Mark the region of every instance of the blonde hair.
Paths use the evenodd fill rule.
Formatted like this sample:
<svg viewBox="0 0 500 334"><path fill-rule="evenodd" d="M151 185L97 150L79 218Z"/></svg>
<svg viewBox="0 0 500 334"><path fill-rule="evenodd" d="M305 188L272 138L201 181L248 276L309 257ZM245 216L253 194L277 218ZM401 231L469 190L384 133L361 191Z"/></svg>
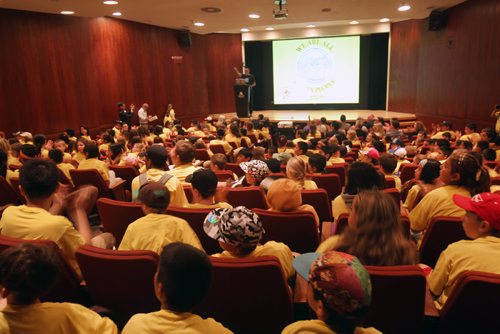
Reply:
<svg viewBox="0 0 500 334"><path fill-rule="evenodd" d="M286 167L286 171L287 177L297 182L302 186L304 186L304 184L306 173L306 167L305 163L301 158L297 157L293 157L288 160Z"/></svg>
<svg viewBox="0 0 500 334"><path fill-rule="evenodd" d="M285 212L297 210L302 204L301 187L297 183L292 180L286 178L282 178L273 182L270 187L267 194L267 198L270 208L277 211L281 211Z"/></svg>

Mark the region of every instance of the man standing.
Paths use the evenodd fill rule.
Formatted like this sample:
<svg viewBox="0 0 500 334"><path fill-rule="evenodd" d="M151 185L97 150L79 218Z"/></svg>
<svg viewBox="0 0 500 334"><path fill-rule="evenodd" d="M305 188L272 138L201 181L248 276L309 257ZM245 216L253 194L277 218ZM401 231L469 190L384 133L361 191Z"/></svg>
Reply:
<svg viewBox="0 0 500 334"><path fill-rule="evenodd" d="M127 123L130 129L131 123L131 119L133 115L133 109L129 110L130 111L126 110L126 108L125 103L121 102L119 102L118 105L118 109L119 119L120 119L122 123Z"/></svg>
<svg viewBox="0 0 500 334"><path fill-rule="evenodd" d="M256 81L254 76L250 73L250 68L245 66L244 69L244 73L239 72L239 71L236 66L234 69L235 71L240 78L244 79L246 84L250 87L249 92L249 109L250 115L252 114L253 110L253 89L256 85Z"/></svg>
<svg viewBox="0 0 500 334"><path fill-rule="evenodd" d="M147 128L148 122L148 113L147 113L149 106L147 103L144 103L138 112L139 121L139 125L142 126L146 126Z"/></svg>

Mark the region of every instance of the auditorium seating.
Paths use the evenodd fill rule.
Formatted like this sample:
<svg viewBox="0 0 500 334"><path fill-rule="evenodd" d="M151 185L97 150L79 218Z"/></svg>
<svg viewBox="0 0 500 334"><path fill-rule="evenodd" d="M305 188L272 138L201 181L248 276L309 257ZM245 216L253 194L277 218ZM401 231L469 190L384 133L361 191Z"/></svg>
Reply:
<svg viewBox="0 0 500 334"><path fill-rule="evenodd" d="M303 204L308 204L314 207L317 213L321 223L320 226L320 231L322 231L322 226L323 222L333 222L332 212L331 207L331 202L328 197L328 195L325 189L317 189L313 190L302 190L302 200Z"/></svg>
<svg viewBox="0 0 500 334"><path fill-rule="evenodd" d="M339 175L335 174L316 174L312 175L307 176L314 181L318 187L326 190L330 201L333 201L337 196L341 194L342 190L341 182Z"/></svg>
<svg viewBox="0 0 500 334"><path fill-rule="evenodd" d="M21 194L19 185L19 178L15 177L14 179L14 177L10 179L10 183L11 189L15 192L16 196L18 199L17 203L23 204L25 203L25 199L23 195Z"/></svg>
<svg viewBox="0 0 500 334"><path fill-rule="evenodd" d="M134 221L144 216L141 203L136 202L132 203L130 202L118 201L107 198L99 198L96 203L101 223L104 231L113 234L116 240L116 246L119 246L127 228Z"/></svg>
<svg viewBox="0 0 500 334"><path fill-rule="evenodd" d="M261 188L257 186L248 187L230 188L227 189L227 199L229 203L234 207L241 206L245 206L248 208L252 209L254 208L267 209L268 207L267 201L263 192Z"/></svg>
<svg viewBox="0 0 500 334"><path fill-rule="evenodd" d="M95 304L107 308L120 319L126 319L137 313L145 313L160 310L160 303L155 296L153 279L158 263L158 255L151 251L119 251L103 249L90 246L81 246L76 252L76 257L89 292Z"/></svg>
<svg viewBox="0 0 500 334"><path fill-rule="evenodd" d="M408 181L415 178L415 171L418 167L418 165L414 164L402 164L400 168L400 177L402 184L403 184Z"/></svg>
<svg viewBox="0 0 500 334"><path fill-rule="evenodd" d="M203 227L203 223L205 218L212 209L203 209L185 208L170 206L167 210L167 214L181 218L187 221L193 230L197 235L201 243L203 248L207 254L212 254L219 253L223 251L218 242L208 236L204 231Z"/></svg>
<svg viewBox="0 0 500 334"><path fill-rule="evenodd" d="M85 291L80 285L80 281L72 267L68 263L64 255L58 246L53 241L41 239L35 240L28 240L15 238L11 238L6 236L0 235L0 252L12 246L24 243L47 246L53 250L57 261L61 264L58 273L55 284L48 293L41 297L41 300L47 302L69 302L80 303L84 305L89 305L89 298Z"/></svg>
<svg viewBox="0 0 500 334"><path fill-rule="evenodd" d="M24 203L24 199L20 194L19 192L14 189L12 185L8 183L4 177L0 176L0 207L10 204L12 204L16 205Z"/></svg>
<svg viewBox="0 0 500 334"><path fill-rule="evenodd" d="M241 169L238 163L229 163L229 161L226 165L226 169L230 170L231 171L237 175L239 177L241 177L245 175L244 171Z"/></svg>
<svg viewBox="0 0 500 334"><path fill-rule="evenodd" d="M229 178L232 182L233 180L233 172L228 170L223 170L219 171L216 171L215 173L219 182L226 182Z"/></svg>
<svg viewBox="0 0 500 334"><path fill-rule="evenodd" d="M314 252L319 245L319 231L312 213L304 211L290 212L279 212L260 209L254 209L253 211L258 214L262 222L265 232L260 243L271 241L281 242L285 244L294 252L301 253Z"/></svg>
<svg viewBox="0 0 500 334"><path fill-rule="evenodd" d="M104 197L122 201L126 201L127 197L125 191L125 180L117 181L113 186L109 187L96 169L86 169L78 170L70 170L70 174L74 184L76 188L77 187L85 185L92 185L98 188L98 198Z"/></svg>
<svg viewBox="0 0 500 334"><path fill-rule="evenodd" d="M116 176L121 178L121 179L125 180L125 189L130 190L131 190L131 183L134 178L139 175L139 172L136 167L132 166L124 166L110 165L109 169L114 171Z"/></svg>
<svg viewBox="0 0 500 334"><path fill-rule="evenodd" d="M212 284L206 297L200 305L195 308L194 313L198 314L203 317L212 317L234 332L241 334L252 334L256 333L269 334L280 333L283 328L293 321L292 302L291 294L284 277L281 266L277 258L272 256L249 258L225 258L211 257L214 272Z"/></svg>
<svg viewBox="0 0 500 334"><path fill-rule="evenodd" d="M210 156L207 149L196 149L195 152L195 158L196 160L205 161L210 160Z"/></svg>
<svg viewBox="0 0 500 334"><path fill-rule="evenodd" d="M344 187L346 183L347 167L347 163L341 163L337 164L327 165L325 169L327 174L336 174L339 176L340 180L341 186Z"/></svg>
<svg viewBox="0 0 500 334"><path fill-rule="evenodd" d="M417 265L410 266L388 266L384 267L376 266L365 266L370 275L372 288L372 301L369 313L364 323L365 327L372 326L385 334L414 333L421 333L423 327L426 291L426 278L422 269Z"/></svg>
<svg viewBox="0 0 500 334"><path fill-rule="evenodd" d="M450 244L460 240L468 239L463 229L461 218L440 216L438 217L434 217L429 224L422 238L420 246L420 252L421 262L431 267L434 267L442 251Z"/></svg>

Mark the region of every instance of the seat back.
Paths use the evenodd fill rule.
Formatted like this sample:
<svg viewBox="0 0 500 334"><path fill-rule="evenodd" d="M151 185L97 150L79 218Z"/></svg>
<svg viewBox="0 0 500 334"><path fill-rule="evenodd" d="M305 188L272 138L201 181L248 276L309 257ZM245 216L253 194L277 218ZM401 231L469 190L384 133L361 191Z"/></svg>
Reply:
<svg viewBox="0 0 500 334"><path fill-rule="evenodd" d="M389 266L385 267L369 266L365 266L370 275L372 290L372 300L369 314L364 323L365 327L372 326L384 333L421 333L424 319L426 288L426 278L422 269L417 265L411 266Z"/></svg>
<svg viewBox="0 0 500 334"><path fill-rule="evenodd" d="M407 164L402 164L400 168L400 177L402 184L403 184L408 181L415 178L415 171L418 167L418 165L416 164L410 163L412 164L405 163Z"/></svg>
<svg viewBox="0 0 500 334"><path fill-rule="evenodd" d="M195 152L195 158L196 160L205 161L210 160L210 156L207 149L203 149L204 148L200 149L196 149Z"/></svg>
<svg viewBox="0 0 500 334"><path fill-rule="evenodd" d="M226 179L231 179L232 182L233 180L233 172L229 170L219 170L221 171L216 171L215 173L219 182L225 182L228 180Z"/></svg>
<svg viewBox="0 0 500 334"><path fill-rule="evenodd" d="M316 183L318 187L326 190L330 201L333 201L337 196L341 194L342 190L341 182L339 175L335 174L324 174L320 175L309 175L310 178Z"/></svg>
<svg viewBox="0 0 500 334"><path fill-rule="evenodd" d="M88 304L86 296L80 286L80 281L77 275L67 261L59 247L53 241L41 239L37 240L28 240L15 238L11 238L6 236L0 235L0 253L9 247L24 243L28 243L38 245L45 245L53 250L58 261L61 265L54 285L48 293L41 297L41 301L52 302L70 302Z"/></svg>
<svg viewBox="0 0 500 334"><path fill-rule="evenodd" d="M71 181L62 170L58 168L59 180L60 183L64 185L67 185L72 187L73 185Z"/></svg>
<svg viewBox="0 0 500 334"><path fill-rule="evenodd" d="M141 204L136 202L133 203L114 200L106 198L99 198L96 203L101 223L103 226L104 231L113 234L116 239L116 246L119 246L129 224L144 216Z"/></svg>
<svg viewBox="0 0 500 334"><path fill-rule="evenodd" d="M225 150L223 145L219 144L210 144L209 147L210 150L215 154L219 153L225 155L226 155Z"/></svg>
<svg viewBox="0 0 500 334"><path fill-rule="evenodd" d="M248 187L227 188L227 197L228 201L233 207L240 206L244 206L251 209L256 208L267 209L268 207L267 201L263 192L261 188L257 186Z"/></svg>
<svg viewBox="0 0 500 334"><path fill-rule="evenodd" d="M396 186L395 179L392 177L386 177L385 180L385 187L383 188L387 189L392 188L396 188Z"/></svg>
<svg viewBox="0 0 500 334"><path fill-rule="evenodd" d="M121 178L122 179L126 181L125 185L126 189L130 190L131 188L131 183L134 178L139 175L139 172L136 167L132 166L124 166L110 165L109 169L114 171L116 176Z"/></svg>
<svg viewBox="0 0 500 334"><path fill-rule="evenodd" d="M500 317L497 316L500 308L500 275L496 274L473 271L466 271L459 276L456 283L440 313L440 333L492 333L500 328Z"/></svg>
<svg viewBox="0 0 500 334"><path fill-rule="evenodd" d="M183 187L188 203L192 203L193 197L193 187L192 189L191 185L183 185Z"/></svg>
<svg viewBox="0 0 500 334"><path fill-rule="evenodd" d="M253 134L249 134L248 136L252 143L253 144L257 143L258 141L258 140L257 136Z"/></svg>
<svg viewBox="0 0 500 334"><path fill-rule="evenodd" d="M495 176L497 177L492 177L490 181L490 184L493 185L500 185L500 176Z"/></svg>
<svg viewBox="0 0 500 334"><path fill-rule="evenodd" d="M257 333L280 333L283 328L293 320L292 301L280 264L276 257L270 256L249 258L240 258L236 259L211 257L214 272L212 284L206 297L198 307L193 312L203 317L211 317L224 324L224 326L238 334Z"/></svg>
<svg viewBox="0 0 500 334"><path fill-rule="evenodd" d="M12 185L8 183L4 177L0 176L0 206L5 206L3 205L11 204L18 205L23 203L25 198L18 196L21 195L17 192L16 192Z"/></svg>
<svg viewBox="0 0 500 334"><path fill-rule="evenodd" d="M203 223L205 218L211 210L211 209L186 208L170 206L167 210L167 214L181 218L187 221L191 227L198 237L204 249L207 254L212 254L219 253L223 251L218 242L208 236L205 232L203 228Z"/></svg>
<svg viewBox="0 0 500 334"><path fill-rule="evenodd" d="M237 149L238 147L236 143L232 141L229 141L231 142L227 142L232 146L233 149Z"/></svg>
<svg viewBox="0 0 500 334"><path fill-rule="evenodd" d="M111 198L108 186L100 174L97 169L74 169L70 171L70 175L72 179L75 186L76 187L87 185L92 185L98 188L98 198L104 197L107 198Z"/></svg>
<svg viewBox="0 0 500 334"><path fill-rule="evenodd" d="M394 188L385 188L387 189L383 189L383 192L387 194L391 195L391 197L395 202L398 208L400 208L401 204L401 195L398 189Z"/></svg>
<svg viewBox="0 0 500 334"><path fill-rule="evenodd" d="M348 222L349 214L347 213L342 213L337 219L334 225L334 230L332 234L339 235L343 233L347 227L348 226Z"/></svg>
<svg viewBox="0 0 500 334"><path fill-rule="evenodd" d="M319 217L321 222L332 222L333 220L331 206L331 202L328 197L328 195L325 189L316 189L314 190L302 190L302 200L303 204L308 204L314 207Z"/></svg>
<svg viewBox="0 0 500 334"><path fill-rule="evenodd" d="M344 187L346 182L346 178L347 172L346 173L347 167L347 163L340 163L336 164L333 164L325 167L327 173L330 174L335 174L339 175L341 186Z"/></svg>
<svg viewBox="0 0 500 334"><path fill-rule="evenodd" d="M160 304L155 296L153 280L158 264L158 255L151 251L119 251L103 249L90 246L81 246L76 252L76 257L91 296L95 304L109 309L121 317L127 318L137 313L145 313L160 310Z"/></svg>
<svg viewBox="0 0 500 334"><path fill-rule="evenodd" d="M462 227L462 222L461 218L440 216L432 219L424 234L420 247L420 254L421 262L431 267L434 267L442 251L446 249L448 245L457 241L465 239L468 239Z"/></svg>
<svg viewBox="0 0 500 334"><path fill-rule="evenodd" d="M238 163L229 163L229 161L226 165L226 169L227 169L231 171L237 175L239 177L241 177L245 175L245 173L241 168Z"/></svg>
<svg viewBox="0 0 500 334"><path fill-rule="evenodd" d="M21 200L21 204L23 204L26 202L24 197L21 193L20 188L19 178L15 177L14 177L10 179L10 184L12 188L12 190L16 193L17 197Z"/></svg>
<svg viewBox="0 0 500 334"><path fill-rule="evenodd" d="M314 252L319 245L319 229L311 212L302 211L294 212L279 212L260 209L253 209L254 212L260 216L265 232L260 243L264 243L271 240L284 243L293 251L299 253Z"/></svg>

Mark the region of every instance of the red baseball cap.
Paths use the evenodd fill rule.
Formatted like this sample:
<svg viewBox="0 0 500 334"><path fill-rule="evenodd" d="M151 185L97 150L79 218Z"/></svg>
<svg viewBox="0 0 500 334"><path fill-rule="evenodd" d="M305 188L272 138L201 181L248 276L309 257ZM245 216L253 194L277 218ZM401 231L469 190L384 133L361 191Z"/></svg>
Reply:
<svg viewBox="0 0 500 334"><path fill-rule="evenodd" d="M474 196L470 198L455 194L453 197L455 204L464 209L475 213L482 219L487 222L495 229L500 230L500 195L492 193L485 192Z"/></svg>

